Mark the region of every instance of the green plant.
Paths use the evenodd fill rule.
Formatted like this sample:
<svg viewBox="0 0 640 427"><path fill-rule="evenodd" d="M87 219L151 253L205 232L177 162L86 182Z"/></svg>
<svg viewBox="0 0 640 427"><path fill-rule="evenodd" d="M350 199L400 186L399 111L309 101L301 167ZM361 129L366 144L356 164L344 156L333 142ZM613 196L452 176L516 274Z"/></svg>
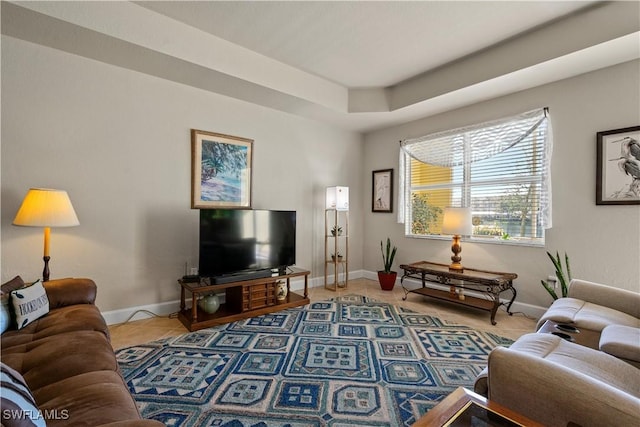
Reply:
<svg viewBox="0 0 640 427"><path fill-rule="evenodd" d="M386 247L386 251L383 245L383 241L380 242L382 256L384 267L384 273L390 273L395 256L397 251L397 247L393 246L391 250L391 243L390 238L387 238Z"/></svg>
<svg viewBox="0 0 640 427"><path fill-rule="evenodd" d="M559 253L557 251L555 257L549 252L546 253L554 265L556 277L560 283L562 295L562 297L566 297L568 292L568 286L571 279L571 273L569 259L568 255L565 252L565 257L566 275L565 273ZM559 298L555 291L553 287L548 284L545 280L541 280L541 283L554 300Z"/></svg>

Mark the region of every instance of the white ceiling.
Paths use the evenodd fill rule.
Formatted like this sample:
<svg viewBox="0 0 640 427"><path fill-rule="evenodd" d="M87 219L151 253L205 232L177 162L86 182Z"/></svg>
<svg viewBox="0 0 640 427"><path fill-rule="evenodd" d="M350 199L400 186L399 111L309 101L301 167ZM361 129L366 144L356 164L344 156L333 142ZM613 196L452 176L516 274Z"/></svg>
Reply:
<svg viewBox="0 0 640 427"><path fill-rule="evenodd" d="M501 1L411 1L281 2L269 1L263 2L142 1L138 4L243 47L347 87L386 87L471 54L594 3L582 1L513 2Z"/></svg>
<svg viewBox="0 0 640 427"><path fill-rule="evenodd" d="M640 11L638 2L606 3L587 1L323 1L144 1L132 2L2 2L2 33L237 98L362 132L407 121L640 57Z"/></svg>

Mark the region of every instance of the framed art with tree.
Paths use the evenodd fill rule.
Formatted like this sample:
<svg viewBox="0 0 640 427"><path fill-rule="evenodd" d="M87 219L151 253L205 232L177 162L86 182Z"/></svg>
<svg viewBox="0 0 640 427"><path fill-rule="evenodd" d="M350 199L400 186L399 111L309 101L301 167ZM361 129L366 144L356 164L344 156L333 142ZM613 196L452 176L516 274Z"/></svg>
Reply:
<svg viewBox="0 0 640 427"><path fill-rule="evenodd" d="M234 136L192 129L191 133L192 147L192 208L232 208L241 209L251 208L252 162L252 156L253 140Z"/></svg>

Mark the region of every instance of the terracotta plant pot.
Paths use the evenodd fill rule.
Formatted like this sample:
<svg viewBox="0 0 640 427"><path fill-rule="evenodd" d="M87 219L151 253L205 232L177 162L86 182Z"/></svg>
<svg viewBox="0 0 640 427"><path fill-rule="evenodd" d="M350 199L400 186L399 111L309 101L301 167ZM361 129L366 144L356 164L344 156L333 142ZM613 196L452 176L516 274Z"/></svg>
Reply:
<svg viewBox="0 0 640 427"><path fill-rule="evenodd" d="M393 290L397 276L397 272L393 271L386 273L383 271L378 271L378 277L380 285L382 290Z"/></svg>

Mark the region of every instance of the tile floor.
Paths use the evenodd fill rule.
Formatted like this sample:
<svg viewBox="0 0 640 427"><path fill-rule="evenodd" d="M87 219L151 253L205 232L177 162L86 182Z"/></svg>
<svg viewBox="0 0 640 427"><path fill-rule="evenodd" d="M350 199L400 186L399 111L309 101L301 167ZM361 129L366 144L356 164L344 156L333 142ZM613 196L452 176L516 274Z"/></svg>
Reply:
<svg viewBox="0 0 640 427"><path fill-rule="evenodd" d="M311 301L322 301L339 295L354 294L363 295L378 300L405 307L416 312L427 314L437 317L444 321L470 326L477 329L494 333L514 340L523 334L534 332L536 320L522 314L516 313L511 316L506 313L504 307L500 307L496 316L497 325L491 325L489 312L470 308L413 294L409 294L406 301L402 300L404 293L401 286L396 286L393 291L382 291L376 281L365 279L350 280L347 289L339 288L337 292L318 287L308 289ZM110 326L111 339L114 349L145 343L154 340L183 334L189 332L175 316L166 316L134 321Z"/></svg>

